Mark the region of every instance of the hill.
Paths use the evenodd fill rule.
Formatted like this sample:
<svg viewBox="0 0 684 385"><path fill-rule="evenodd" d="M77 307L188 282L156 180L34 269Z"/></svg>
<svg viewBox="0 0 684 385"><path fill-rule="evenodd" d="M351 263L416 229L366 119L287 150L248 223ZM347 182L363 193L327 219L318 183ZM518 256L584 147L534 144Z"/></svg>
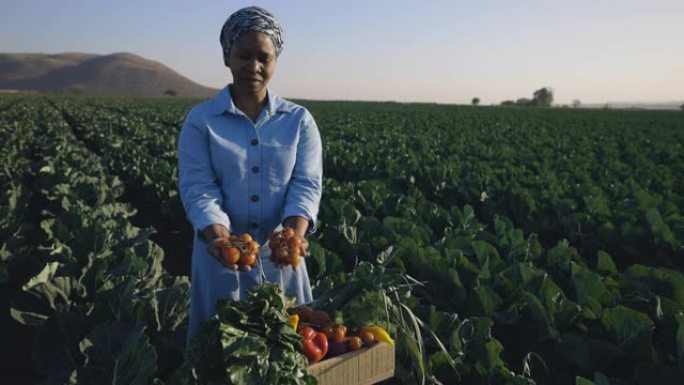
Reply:
<svg viewBox="0 0 684 385"><path fill-rule="evenodd" d="M37 91L83 93L110 95L153 96L163 96L167 90L173 90L178 96L189 97L209 97L215 94L217 90L194 83L163 64L129 53L116 53L108 55L100 55L80 53L41 54L7 53L0 55L0 89L33 90Z"/></svg>

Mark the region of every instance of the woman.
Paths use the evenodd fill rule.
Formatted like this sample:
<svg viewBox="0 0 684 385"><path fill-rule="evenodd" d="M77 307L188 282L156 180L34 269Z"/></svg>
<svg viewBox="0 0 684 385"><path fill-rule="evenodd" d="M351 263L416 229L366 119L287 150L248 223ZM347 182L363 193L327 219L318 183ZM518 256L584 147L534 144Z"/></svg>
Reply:
<svg viewBox="0 0 684 385"><path fill-rule="evenodd" d="M194 107L188 114L179 138L179 190L187 216L195 231L192 260L192 279L188 341L195 335L201 322L214 315L216 300L225 298L240 299L245 297L248 289L261 283L262 271L267 280L277 283L300 303L312 301L312 295L306 266L302 263L296 270L289 266L274 266L269 259L270 251L266 245L269 233L283 226L292 228L300 238L313 232L322 191L322 146L316 122L306 109L283 99L267 88L283 46L282 30L277 19L267 11L258 7L247 7L235 12L224 24L220 36L225 65L230 68L234 80L213 98ZM233 270L221 263L219 245L226 237L248 233L261 245L259 267L247 272Z"/></svg>

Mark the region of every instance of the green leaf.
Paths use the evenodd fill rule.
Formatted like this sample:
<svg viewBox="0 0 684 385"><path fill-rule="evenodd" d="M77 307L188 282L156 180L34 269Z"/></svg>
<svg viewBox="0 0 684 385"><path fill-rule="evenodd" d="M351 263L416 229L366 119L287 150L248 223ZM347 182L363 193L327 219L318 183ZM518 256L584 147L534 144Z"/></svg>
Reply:
<svg viewBox="0 0 684 385"><path fill-rule="evenodd" d="M165 331L174 331L187 324L189 305L187 300L189 291L189 282L187 277L174 277L172 281L165 283L169 285L155 291L145 303L149 327L158 332Z"/></svg>
<svg viewBox="0 0 684 385"><path fill-rule="evenodd" d="M480 268L481 279L490 279L492 271L495 273L501 270L503 263L495 247L486 242L477 240L472 243L472 247L476 255Z"/></svg>
<svg viewBox="0 0 684 385"><path fill-rule="evenodd" d="M421 375L421 379L420 383L423 384L425 383L426 369L423 356L415 340L409 335L405 333L401 332L398 335L399 339L401 342L400 347L406 350L407 354L418 367L418 371Z"/></svg>
<svg viewBox="0 0 684 385"><path fill-rule="evenodd" d="M557 333L549 317L545 308L536 296L529 292L525 291L521 294L524 299L532 319L536 324L538 328L537 330L541 339L551 338L555 338Z"/></svg>
<svg viewBox="0 0 684 385"><path fill-rule="evenodd" d="M618 271L616 266L609 254L603 251L599 250L597 253L598 262L597 263L597 271L598 271L604 274L613 275L617 275Z"/></svg>
<svg viewBox="0 0 684 385"><path fill-rule="evenodd" d="M553 248L547 251L546 262L547 266L559 272L570 272L570 264L572 261L576 261L580 259L576 249L569 247L568 242L566 241L561 241Z"/></svg>
<svg viewBox="0 0 684 385"><path fill-rule="evenodd" d="M504 364L500 356L504 349L500 342L496 339L492 339L484 343L484 354L476 364L476 368L480 370L482 374L489 375L495 373L498 368L504 365Z"/></svg>
<svg viewBox="0 0 684 385"><path fill-rule="evenodd" d="M637 264L631 266L624 271L622 279L622 290L628 292L634 292L646 297L650 297L653 293L665 298L669 298L684 306L684 275L678 271L671 269L660 267L649 267Z"/></svg>
<svg viewBox="0 0 684 385"><path fill-rule="evenodd" d="M85 339L80 343L80 349L86 358L84 366L78 369L78 377L79 383L93 384L132 385L143 385L148 384L156 372L157 368L156 363L157 355L148 338L144 333L146 327L142 324L132 325L121 323L110 323L97 326L90 331Z"/></svg>
<svg viewBox="0 0 684 385"><path fill-rule="evenodd" d="M57 262L50 262L52 263L47 263L41 271L29 279L29 281L21 288L27 292L37 285L44 284L50 281L55 275L61 264Z"/></svg>
<svg viewBox="0 0 684 385"><path fill-rule="evenodd" d="M578 302L582 305L591 304L592 299L596 300L604 307L612 307L618 304L621 298L616 286L615 288L607 286L602 278L599 274L593 272L588 269L584 269L573 275L572 279L574 284ZM592 307L595 312L597 309Z"/></svg>
<svg viewBox="0 0 684 385"><path fill-rule="evenodd" d="M261 356L267 356L269 348L267 344L267 340L257 334L251 334L248 332L229 325L231 324L223 323L218 327L221 334L221 342L224 356L226 360L237 359L257 359Z"/></svg>
<svg viewBox="0 0 684 385"><path fill-rule="evenodd" d="M390 299L386 297L384 290L365 290L359 295L354 296L349 302L347 302L341 310L345 316L346 326L352 328L370 325L380 325L386 327L387 313L386 304L391 303Z"/></svg>
<svg viewBox="0 0 684 385"><path fill-rule="evenodd" d="M114 287L105 287L95 294L94 308L92 312L92 318L102 323L113 321L124 321L134 323L144 320L144 299L139 296L136 287L138 280L132 277L126 277L117 281L110 281L108 284Z"/></svg>
<svg viewBox="0 0 684 385"><path fill-rule="evenodd" d="M326 223L332 224L341 228L356 225L357 223L362 217L361 213L351 204L345 200L337 199L332 199L326 207L323 219Z"/></svg>
<svg viewBox="0 0 684 385"><path fill-rule="evenodd" d="M592 381L580 376L577 376L575 380L575 385L595 385L594 381L593 383Z"/></svg>
<svg viewBox="0 0 684 385"><path fill-rule="evenodd" d="M594 383L597 385L610 385L610 382L607 377L600 372L595 372L594 375Z"/></svg>
<svg viewBox="0 0 684 385"><path fill-rule="evenodd" d="M648 385L652 384L665 385L680 385L684 376L684 368L671 366L661 365L646 362L642 362L637 364L635 372L635 380L640 385Z"/></svg>
<svg viewBox="0 0 684 385"><path fill-rule="evenodd" d="M74 305L73 301L85 297L85 289L74 277L55 276L62 265L57 262L47 263L44 269L28 281L12 300L10 312L13 318L19 322L27 325L38 326L43 324L59 305L68 307Z"/></svg>
<svg viewBox="0 0 684 385"><path fill-rule="evenodd" d="M652 333L655 328L653 321L645 314L622 306L603 310L600 317L600 321L607 332L610 338L617 346L633 355L650 357L652 347L651 344Z"/></svg>
<svg viewBox="0 0 684 385"><path fill-rule="evenodd" d="M616 360L620 359L624 359L624 354L612 344L604 340L595 339L579 334L566 332L561 334L554 344L554 351L568 361L576 365L585 370L603 369L607 367Z"/></svg>
<svg viewBox="0 0 684 385"><path fill-rule="evenodd" d="M429 366L429 371L436 377L443 380L457 378L458 372L452 368L448 355L441 351L439 351L429 356L428 362Z"/></svg>
<svg viewBox="0 0 684 385"><path fill-rule="evenodd" d="M35 335L32 348L32 359L35 366L46 376L64 375L68 376L83 363L84 358L79 349L79 343L87 332L87 324L85 315L78 312L68 312L58 309L38 330Z"/></svg>
<svg viewBox="0 0 684 385"><path fill-rule="evenodd" d="M492 289L488 286L479 286L473 289L470 304L471 311L473 315L478 315L491 316L494 312L503 302L499 295Z"/></svg>
<svg viewBox="0 0 684 385"><path fill-rule="evenodd" d="M408 236L419 245L424 245L429 243L431 239L431 235L428 229L416 225L414 221L402 218L388 216L383 219L382 223L384 228L386 229L398 239L404 236Z"/></svg>
<svg viewBox="0 0 684 385"><path fill-rule="evenodd" d="M678 313L675 317L678 324L676 335L676 342L678 361L680 367L684 368L684 314Z"/></svg>
<svg viewBox="0 0 684 385"><path fill-rule="evenodd" d="M656 244L662 244L672 248L677 247L677 242L672 232L668 226L663 220L660 213L656 207L652 207L646 214L646 220L649 226L650 231L656 242Z"/></svg>
<svg viewBox="0 0 684 385"><path fill-rule="evenodd" d="M326 268L326 258L325 251L319 243L312 240L309 243L309 249L308 247L309 256L304 260L307 264L307 269L311 277L320 278L324 277L327 271Z"/></svg>

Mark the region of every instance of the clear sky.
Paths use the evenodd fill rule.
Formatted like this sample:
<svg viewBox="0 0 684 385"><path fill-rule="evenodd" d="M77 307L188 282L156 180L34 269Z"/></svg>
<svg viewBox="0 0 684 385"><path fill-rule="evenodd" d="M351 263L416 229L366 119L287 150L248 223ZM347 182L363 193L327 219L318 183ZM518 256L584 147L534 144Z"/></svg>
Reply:
<svg viewBox="0 0 684 385"><path fill-rule="evenodd" d="M3 0L0 9L0 52L83 52L105 54L127 51L160 62L200 84L219 88L231 81L230 72L223 65L218 35L223 23L232 12L246 5L261 5L279 18L285 30L285 47L270 86L279 94L290 98L414 101L449 103L467 103L477 95L484 105L531 95L534 90L544 86L553 87L558 104L580 99L584 103L603 103L609 101L684 101L684 0L556 0L408 1L398 0L308 1L302 0L249 2L244 1L116 0Z"/></svg>

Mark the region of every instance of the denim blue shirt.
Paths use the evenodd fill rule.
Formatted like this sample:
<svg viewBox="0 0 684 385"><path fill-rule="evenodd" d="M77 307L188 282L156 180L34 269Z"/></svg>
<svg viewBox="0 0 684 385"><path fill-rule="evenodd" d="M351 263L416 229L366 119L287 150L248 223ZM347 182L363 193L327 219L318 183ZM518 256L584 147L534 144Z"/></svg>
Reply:
<svg viewBox="0 0 684 385"><path fill-rule="evenodd" d="M322 190L322 146L317 126L311 114L304 108L281 98L268 89L268 102L255 124L232 103L229 87L225 87L212 99L197 106L190 111L181 132L179 142L179 189L188 218L196 230L201 230L211 224L223 224L233 233L240 234L248 232L260 243L264 243L269 233L290 216L301 216L308 219L311 225L308 231L313 232Z"/></svg>
<svg viewBox="0 0 684 385"><path fill-rule="evenodd" d="M269 233L291 216L300 216L309 219L309 232L313 232L322 192L322 144L316 123L310 113L304 108L281 98L268 89L268 102L254 123L233 104L228 85L213 98L194 107L188 114L181 131L178 144L179 192L188 218L195 230L192 261L192 279L189 337L193 336L200 322L212 316L215 310L215 301L220 298L243 299L248 288L261 283L261 277L279 284L288 293L294 295L299 303L310 302L312 298L306 267L303 262L295 272L290 266L280 269L274 267L269 261L270 251L266 245L260 249L260 268L249 273L233 271L225 267L208 254L205 243L198 237L198 232L212 224L222 224L233 234L249 233L262 245L266 244Z"/></svg>

